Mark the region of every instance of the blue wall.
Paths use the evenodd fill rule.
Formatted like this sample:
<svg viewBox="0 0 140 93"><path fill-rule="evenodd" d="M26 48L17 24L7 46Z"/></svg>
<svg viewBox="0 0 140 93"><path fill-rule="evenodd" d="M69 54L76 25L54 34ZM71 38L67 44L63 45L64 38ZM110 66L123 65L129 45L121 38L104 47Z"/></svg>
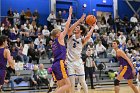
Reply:
<svg viewBox="0 0 140 93"><path fill-rule="evenodd" d="M2 16L6 16L7 14L7 10L8 12L9 8L12 8L13 12L15 9L20 13L21 13L21 10L25 10L25 12L27 8L30 8L31 12L34 12L35 9L37 9L40 15L40 23L45 24L47 23L47 18L50 12L50 0L1 0L1 14Z"/></svg>
<svg viewBox="0 0 140 93"><path fill-rule="evenodd" d="M78 13L78 17L80 17L81 16L83 12L87 14L89 13L92 14L96 15L97 10L98 11L111 12L113 15L113 0L106 0L106 4L103 3L103 0L77 0L78 2L78 11L79 9ZM87 4L87 7L83 10L82 11L83 7L82 7L84 3ZM94 13L93 9L97 9L96 10Z"/></svg>
<svg viewBox="0 0 140 93"><path fill-rule="evenodd" d="M118 0L118 13L121 19L122 17L123 19L124 15L126 15L130 18L132 15L133 17L134 12L130 9L126 2L122 0ZM131 1L130 3L137 12L138 7L139 9L140 3L140 2L133 2ZM140 14L140 13L139 12L139 14Z"/></svg>
<svg viewBox="0 0 140 93"><path fill-rule="evenodd" d="M113 0L106 0L106 4L103 3L103 0L56 0L59 1L68 2L72 2L73 8L74 8L74 12L76 12L77 19L78 18L80 18L83 13L90 14L88 13L96 15L97 10L98 11L111 12L113 15ZM69 7L67 6L63 6L59 4L55 4L58 6L55 6L63 9L65 9ZM83 8L83 5L84 3L88 5L87 6L84 10ZM96 9L95 13L94 11L93 13L93 9Z"/></svg>

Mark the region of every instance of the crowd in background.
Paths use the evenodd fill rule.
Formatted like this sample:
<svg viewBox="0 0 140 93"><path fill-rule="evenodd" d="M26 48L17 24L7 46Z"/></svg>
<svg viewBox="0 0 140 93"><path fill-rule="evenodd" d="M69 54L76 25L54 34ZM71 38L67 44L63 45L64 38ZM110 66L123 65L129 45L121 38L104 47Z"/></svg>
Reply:
<svg viewBox="0 0 140 93"><path fill-rule="evenodd" d="M40 25L39 22L39 18L40 16L38 11L36 9L32 14L29 8L28 7L25 13L23 9L21 13L18 13L18 11L12 11L12 9L9 9L7 13L8 18L7 16L4 20L2 20L0 28L0 34L2 35L6 35L8 38L9 49L10 49L12 55L16 62L22 62L25 64L27 63L40 64L40 59L46 59L46 55L50 61L53 59L52 48L52 44L53 40L51 38L50 33L52 29L57 28L63 30L67 18L67 14L66 11L59 11L58 15L57 15L52 11L45 21L49 24L47 25ZM97 21L97 25L90 40L88 41L87 45L83 48L83 52L82 54L83 58L86 56L92 55L92 58L108 58L113 62L117 62L115 52L112 48L111 45L112 45L112 41L116 39L120 42L119 48L123 50L128 56L131 60L131 61L137 63L135 64L140 64L140 18L136 15L132 16L129 20L127 16L126 16L122 19L118 18L120 17L113 18L111 14L107 20L104 15L101 15L99 19ZM23 49L25 44L28 44L29 47L27 55L23 54ZM82 25L83 23L86 27L87 26L83 21ZM136 65L137 69L140 65ZM91 53L87 54L87 51ZM34 80L33 78L33 82L36 83ZM87 29L88 31L88 26Z"/></svg>

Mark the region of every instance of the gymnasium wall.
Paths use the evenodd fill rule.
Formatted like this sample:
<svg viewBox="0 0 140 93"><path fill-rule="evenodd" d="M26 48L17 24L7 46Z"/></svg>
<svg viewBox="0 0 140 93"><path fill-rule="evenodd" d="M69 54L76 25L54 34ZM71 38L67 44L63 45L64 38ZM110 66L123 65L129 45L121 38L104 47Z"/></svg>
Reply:
<svg viewBox="0 0 140 93"><path fill-rule="evenodd" d="M47 18L50 12L50 7L51 9L50 4L51 6L50 1L52 0L1 0L1 16L7 16L7 10L8 12L9 8L12 8L13 12L15 9L20 13L21 13L21 10L25 10L25 12L27 8L31 8L30 9L33 13L36 8L39 12L40 16L40 20L39 20L41 24L46 24L47 22Z"/></svg>
<svg viewBox="0 0 140 93"><path fill-rule="evenodd" d="M124 0L118 0L118 13L120 17L121 18L122 18L126 15L130 18L132 15L133 17L134 12L132 11ZM137 12L138 7L139 9L140 3L140 2L136 2L132 1L134 2L130 1L129 0L130 3ZM139 14L140 14L140 13L139 12Z"/></svg>

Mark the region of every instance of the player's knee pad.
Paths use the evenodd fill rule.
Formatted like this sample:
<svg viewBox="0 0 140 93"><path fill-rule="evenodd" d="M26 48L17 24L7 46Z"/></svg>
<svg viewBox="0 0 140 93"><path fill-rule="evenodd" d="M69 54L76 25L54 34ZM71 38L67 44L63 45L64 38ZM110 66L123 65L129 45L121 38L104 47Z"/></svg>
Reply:
<svg viewBox="0 0 140 93"><path fill-rule="evenodd" d="M114 82L114 86L119 86L119 82L121 82L117 79L115 79Z"/></svg>

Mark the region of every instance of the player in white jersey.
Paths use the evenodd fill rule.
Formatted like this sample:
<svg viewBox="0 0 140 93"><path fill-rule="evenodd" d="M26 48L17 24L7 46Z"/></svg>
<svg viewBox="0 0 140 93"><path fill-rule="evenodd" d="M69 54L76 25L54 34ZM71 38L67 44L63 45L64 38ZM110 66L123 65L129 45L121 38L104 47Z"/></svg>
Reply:
<svg viewBox="0 0 140 93"><path fill-rule="evenodd" d="M81 54L83 46L85 45L90 38L93 32L95 24L93 26L92 25L90 30L85 37L83 36L85 33L87 29L81 24L79 23L84 20L85 16L84 14L79 20L70 27L68 34L67 50L67 64L68 72L71 83L71 93L75 93L75 76L78 76L80 84L81 84L84 90L84 93L88 93L88 89L85 79L85 75L84 66L83 62L81 58Z"/></svg>

